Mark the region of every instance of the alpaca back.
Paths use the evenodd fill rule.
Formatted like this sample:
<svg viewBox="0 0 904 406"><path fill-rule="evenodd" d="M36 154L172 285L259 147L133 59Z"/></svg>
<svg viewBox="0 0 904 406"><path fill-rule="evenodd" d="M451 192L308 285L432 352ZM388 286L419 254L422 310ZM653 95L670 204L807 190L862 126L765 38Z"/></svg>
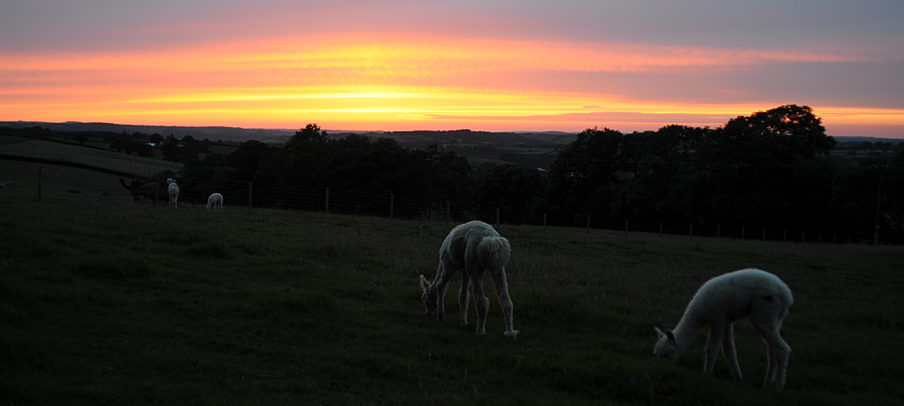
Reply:
<svg viewBox="0 0 904 406"><path fill-rule="evenodd" d="M708 323L720 319L726 315L732 320L737 320L749 316L752 311L759 309L772 312L780 319L785 317L794 299L788 286L776 276L767 272L755 269L745 269L738 271L732 272L710 279L696 293L688 306L687 314L702 323ZM757 303L762 303L773 310L765 310Z"/></svg>

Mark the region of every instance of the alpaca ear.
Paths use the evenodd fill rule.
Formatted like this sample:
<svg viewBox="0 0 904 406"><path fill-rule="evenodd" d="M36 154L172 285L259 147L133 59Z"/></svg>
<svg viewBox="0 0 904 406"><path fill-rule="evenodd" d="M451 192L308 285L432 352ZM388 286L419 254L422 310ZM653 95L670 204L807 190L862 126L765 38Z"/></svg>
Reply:
<svg viewBox="0 0 904 406"><path fill-rule="evenodd" d="M658 327L654 327L654 331L658 339L665 337L665 335Z"/></svg>
<svg viewBox="0 0 904 406"><path fill-rule="evenodd" d="M423 275L420 275L419 278L420 286L424 292L426 292L430 286L430 284Z"/></svg>
<svg viewBox="0 0 904 406"><path fill-rule="evenodd" d="M673 343L677 342L676 341L675 337L671 329L667 329L666 332L666 336L669 338L667 339Z"/></svg>

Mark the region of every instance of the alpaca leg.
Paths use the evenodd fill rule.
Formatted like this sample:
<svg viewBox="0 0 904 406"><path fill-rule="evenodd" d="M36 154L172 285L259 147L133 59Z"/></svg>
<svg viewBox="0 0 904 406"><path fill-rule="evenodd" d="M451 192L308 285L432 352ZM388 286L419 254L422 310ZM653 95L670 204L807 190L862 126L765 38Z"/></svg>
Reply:
<svg viewBox="0 0 904 406"><path fill-rule="evenodd" d="M492 273L493 280L496 293L504 314L506 330L504 334L507 337L515 339L519 331L513 329L513 305L508 292L507 282L504 268L500 268Z"/></svg>
<svg viewBox="0 0 904 406"><path fill-rule="evenodd" d="M437 288L437 316L439 321L444 320L444 300L446 292L448 286L447 281Z"/></svg>
<svg viewBox="0 0 904 406"><path fill-rule="evenodd" d="M785 341L776 333L777 342L772 351L774 360L769 364L774 364L775 366L770 365L770 369L774 369L774 375L771 386L776 389L782 389L784 386L788 362L791 350Z"/></svg>
<svg viewBox="0 0 904 406"><path fill-rule="evenodd" d="M754 327L763 338L767 345L767 371L764 381L764 387L769 388L782 389L785 383L785 379L788 361L791 351L790 346L784 341L780 335L779 329L781 324L780 320L762 321L764 320L752 320Z"/></svg>
<svg viewBox="0 0 904 406"><path fill-rule="evenodd" d="M441 261L438 267L437 275L431 289L435 289L436 301L437 321L444 321L444 300L448 284L452 276L454 276L456 269L452 263L447 261Z"/></svg>
<svg viewBox="0 0 904 406"><path fill-rule="evenodd" d="M766 353L767 357L767 368L763 383L763 387L768 388L774 386L777 369L777 355L773 348L766 341L767 349Z"/></svg>
<svg viewBox="0 0 904 406"><path fill-rule="evenodd" d="M742 374L737 360L736 349L733 334L733 324L729 323L725 329L725 332L722 341L722 353L728 361L731 369L734 376L735 380L740 381L742 380Z"/></svg>
<svg viewBox="0 0 904 406"><path fill-rule="evenodd" d="M725 331L725 326L721 324L711 324L709 336L705 349L704 368L704 373L709 374L712 372L720 347L721 347Z"/></svg>
<svg viewBox="0 0 904 406"><path fill-rule="evenodd" d="M476 332L478 335L482 335L486 333L485 326L489 304L489 300L483 293L483 284L482 277L474 275L471 279L471 284L477 310L478 319Z"/></svg>
<svg viewBox="0 0 904 406"><path fill-rule="evenodd" d="M467 272L463 272L463 278L461 287L459 293L459 301L461 314L460 319L460 326L467 326L467 315L469 303L469 284L470 280Z"/></svg>

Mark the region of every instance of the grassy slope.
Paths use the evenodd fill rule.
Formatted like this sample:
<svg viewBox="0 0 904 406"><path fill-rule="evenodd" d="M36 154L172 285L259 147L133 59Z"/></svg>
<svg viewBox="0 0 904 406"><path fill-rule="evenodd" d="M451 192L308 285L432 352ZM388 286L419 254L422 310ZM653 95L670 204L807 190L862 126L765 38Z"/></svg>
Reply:
<svg viewBox="0 0 904 406"><path fill-rule="evenodd" d="M487 291L491 304L486 337L475 336L472 302L469 328L459 328L456 294L461 276L451 282L445 323L424 317L416 275L433 276L439 245L452 224L395 221L305 213L231 208L216 214L188 207L176 210L131 203L128 197L57 194L35 202L33 194L0 188L0 404L225 404L237 403L318 404L509 403L536 404L740 404L803 403L838 404L901 404L904 397L900 373L904 287L899 274L904 255L900 248L651 237L574 229L502 226L499 231L511 240L515 254L507 268L519 337L515 342L504 340L501 312L487 276ZM738 323L735 332L745 383L734 383L725 361L721 358L712 377L701 374L705 330L675 366L652 362L653 326L674 326L695 289L709 277L744 267L760 267L780 275L794 291L795 301L782 331L793 350L785 392L759 390L765 367L765 347L746 320Z"/></svg>
<svg viewBox="0 0 904 406"><path fill-rule="evenodd" d="M137 156L58 143L41 140L29 140L23 142L4 144L0 145L0 153L15 156L30 158L38 158L56 161L68 162L127 173L140 177L149 177L163 170L177 171L182 168L182 164Z"/></svg>

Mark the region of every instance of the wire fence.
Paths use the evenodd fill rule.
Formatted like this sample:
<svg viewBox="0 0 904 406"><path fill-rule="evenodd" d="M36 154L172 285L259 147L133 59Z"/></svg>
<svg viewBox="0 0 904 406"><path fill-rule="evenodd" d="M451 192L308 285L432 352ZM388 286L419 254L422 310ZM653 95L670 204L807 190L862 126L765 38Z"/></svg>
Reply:
<svg viewBox="0 0 904 406"><path fill-rule="evenodd" d="M434 201L408 198L389 194L376 194L352 190L339 190L332 188L313 189L287 185L220 181L213 184L197 185L188 181L180 184L180 205L206 205L208 196L215 192L223 195L226 208L259 208L301 211L415 220L462 222L475 219L494 224L549 226L583 228L587 230L612 230L622 232L628 237L635 233L683 236L690 238L708 238L839 244L904 244L904 230L885 229L843 233L792 226L776 227L743 225L700 224L618 219L581 216L564 217L530 210L514 210L502 207L489 208L449 201ZM39 200L42 193L94 193L129 196L126 185L116 185L116 177L85 176L76 169L39 165L28 171L37 170L37 191ZM161 187L152 200L168 201L164 178ZM46 185L48 177L54 177L53 181ZM139 196L139 201L143 201L147 196Z"/></svg>
<svg viewBox="0 0 904 406"><path fill-rule="evenodd" d="M626 238L633 233L686 236L690 238L717 238L790 242L847 244L853 243L880 244L904 244L904 235L896 230L885 230L881 234L841 234L833 231L806 229L799 227L774 227L747 225L696 224L689 223L679 224L656 221L601 219L585 216L564 217L527 210L514 210L500 207L482 208L472 204L462 204L447 200L439 201L406 198L389 194L376 195L364 192L331 188L313 189L282 185L224 182L217 185L217 190L205 191L192 200L205 204L208 194L215 191L222 194L227 205L237 207L294 210L350 215L383 217L393 219L406 219L462 222L476 219L495 224L576 227L591 230L607 230L624 231ZM190 189L185 192L190 196L195 194Z"/></svg>

